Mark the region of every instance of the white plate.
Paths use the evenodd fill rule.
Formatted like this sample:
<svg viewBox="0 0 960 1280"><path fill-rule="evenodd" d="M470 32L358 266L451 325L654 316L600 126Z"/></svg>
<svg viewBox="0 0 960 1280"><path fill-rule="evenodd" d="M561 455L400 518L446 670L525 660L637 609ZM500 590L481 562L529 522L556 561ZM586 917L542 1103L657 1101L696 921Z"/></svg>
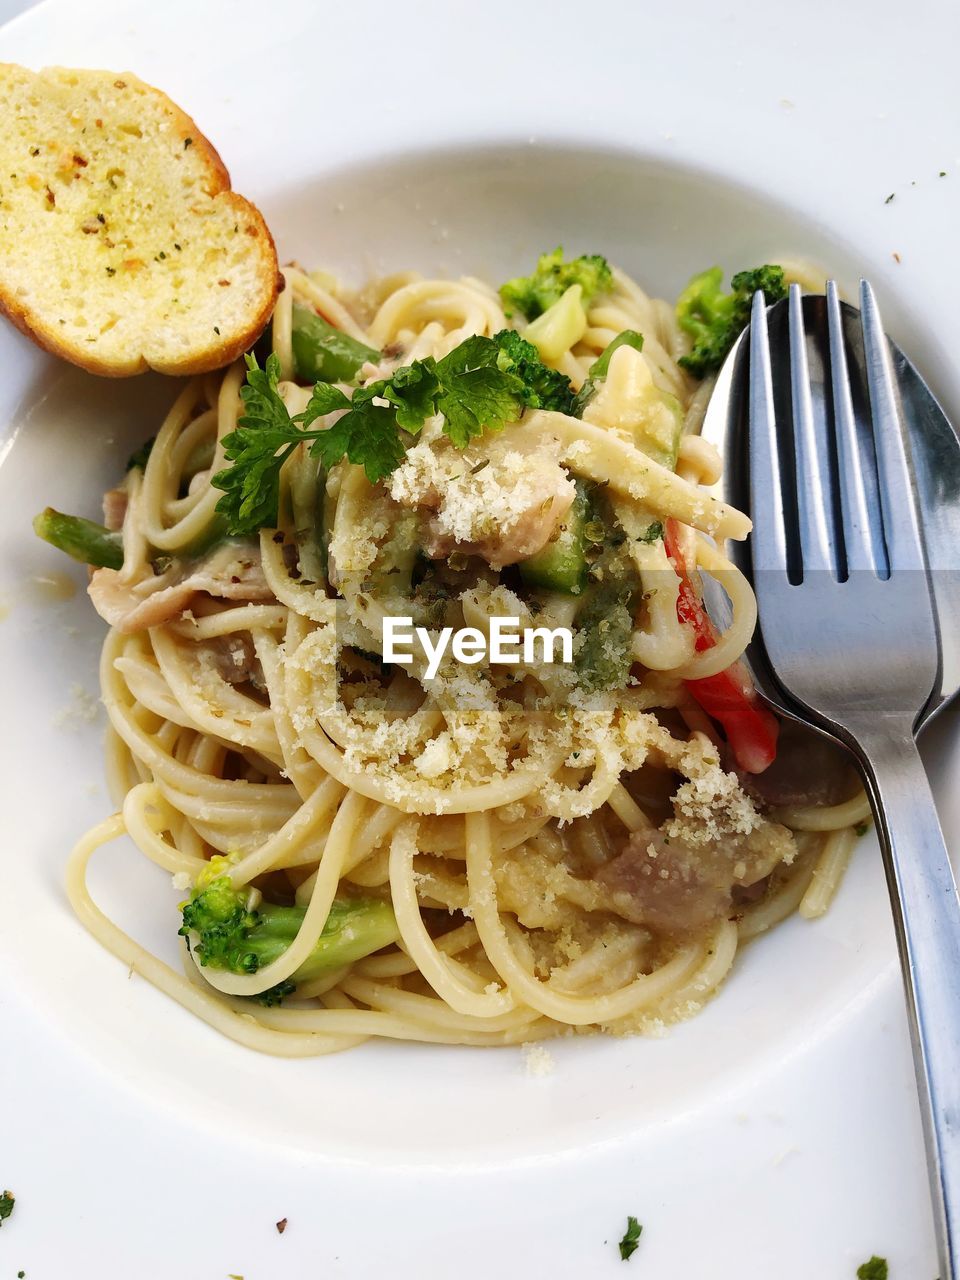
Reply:
<svg viewBox="0 0 960 1280"><path fill-rule="evenodd" d="M616 1243L631 1212L646 1226L632 1270L659 1280L694 1277L847 1280L873 1251L890 1258L892 1280L932 1280L936 1273L922 1155L891 928L875 844L864 841L832 913L813 926L795 919L744 952L726 989L700 1017L659 1040L570 1039L552 1047L557 1069L544 1079L525 1075L522 1053L371 1044L346 1055L306 1062L262 1058L218 1037L105 955L73 920L61 889L63 857L81 828L108 812L98 748L102 724L86 721L102 629L82 593L61 605L39 601L30 577L65 566L30 534L29 518L45 504L92 513L128 442L143 438L174 391L160 379L105 383L53 362L4 326L0 343L0 483L0 597L10 609L0 628L5 685L0 963L0 1180L20 1197L0 1236L0 1274L63 1277L369 1276L621 1275ZM625 2L591 12L576 4L348 4L99 0L95 6L47 3L0 31L0 59L130 69L167 90L218 145L238 187L264 209L283 254L353 276L399 267L504 278L553 245L605 253L669 297L692 271L715 260L734 268L786 251L817 257L851 284L862 271L879 287L888 325L956 416L960 379L951 365L954 236L960 209L951 11L919 5L909 27L896 4L805 5L739 4L733 15L704 0L673 14ZM120 843L96 864L98 899L162 954L173 956L173 913L158 919L165 878ZM933 731L931 764L949 835L960 846L958 717L949 712Z"/></svg>

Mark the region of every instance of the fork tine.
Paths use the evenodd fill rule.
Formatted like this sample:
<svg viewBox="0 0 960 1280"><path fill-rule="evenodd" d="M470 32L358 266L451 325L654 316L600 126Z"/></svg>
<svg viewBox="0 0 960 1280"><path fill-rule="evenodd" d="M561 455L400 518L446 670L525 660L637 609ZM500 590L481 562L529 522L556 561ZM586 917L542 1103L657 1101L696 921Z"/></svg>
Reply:
<svg viewBox="0 0 960 1280"><path fill-rule="evenodd" d="M861 319L873 434L876 453L885 540L891 572L925 569L925 560L913 495L913 486L906 452L900 408L891 365L889 350L874 292L866 280L860 280Z"/></svg>
<svg viewBox="0 0 960 1280"><path fill-rule="evenodd" d="M774 404L771 360L764 294L757 292L753 299L750 330L749 399L749 450L750 502L753 525L751 552L754 572L776 572L783 576L787 574L787 553L782 482L778 449L776 416Z"/></svg>
<svg viewBox="0 0 960 1280"><path fill-rule="evenodd" d="M847 569L848 573L866 570L874 572L880 567L874 554L874 545L871 535L871 521L864 481L863 465L852 399L838 290L835 281L827 281L827 309L834 423L838 458L840 501Z"/></svg>
<svg viewBox="0 0 960 1280"><path fill-rule="evenodd" d="M832 531L828 525L827 510L831 491L829 462L827 456L828 443L823 432L819 432L812 401L801 288L795 284L790 286L788 302L791 399L798 498L798 520L803 572L830 571L837 575L839 559Z"/></svg>

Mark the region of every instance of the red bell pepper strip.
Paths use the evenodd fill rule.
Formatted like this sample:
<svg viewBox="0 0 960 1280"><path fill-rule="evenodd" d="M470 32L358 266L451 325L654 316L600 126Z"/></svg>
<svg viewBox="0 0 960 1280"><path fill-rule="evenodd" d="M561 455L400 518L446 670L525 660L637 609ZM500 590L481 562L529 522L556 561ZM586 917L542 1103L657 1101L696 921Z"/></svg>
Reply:
<svg viewBox="0 0 960 1280"><path fill-rule="evenodd" d="M704 711L722 727L739 768L751 774L761 773L772 764L776 756L779 723L774 715L760 703L749 675L741 662L736 662L727 669L714 675L685 681L685 686ZM680 578L677 611L678 620L694 628L696 652L700 653L717 645L716 632L686 572L680 548L676 519L665 521L664 538L665 548Z"/></svg>

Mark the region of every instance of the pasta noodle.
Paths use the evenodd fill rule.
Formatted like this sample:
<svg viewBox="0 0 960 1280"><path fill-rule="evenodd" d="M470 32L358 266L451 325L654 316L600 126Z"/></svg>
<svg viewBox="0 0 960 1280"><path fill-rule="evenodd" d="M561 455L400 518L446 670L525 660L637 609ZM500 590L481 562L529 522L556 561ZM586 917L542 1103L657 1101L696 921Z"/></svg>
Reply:
<svg viewBox="0 0 960 1280"><path fill-rule="evenodd" d="M97 570L90 593L114 621L103 648L100 686L110 722L106 764L118 812L81 838L68 863L68 897L86 928L106 947L181 1004L242 1045L287 1057L344 1050L370 1037L482 1046L514 1044L577 1030L646 1031L695 1012L726 978L741 944L796 910L813 918L829 905L868 807L859 793L826 803L802 795L766 802L730 757L730 745L697 700L698 684L735 668L757 622L751 586L724 554L723 539L747 534L748 518L708 495L719 474L718 456L697 434L710 391L677 364L688 341L670 308L615 271L612 288L586 306L584 333L552 363L579 389L599 355L625 329L643 335L642 350L620 348L584 417L538 408L457 452L430 422L393 476L374 484L351 462L312 471L302 445L282 467L278 527L261 530L257 541L198 550L223 494L211 478L228 464L223 443L241 416L242 365L186 384L159 430L144 469L130 469L123 487L123 568ZM524 581L506 550L511 528L551 510L549 497L515 515L522 481L573 475L592 492L609 538L591 572L594 592L615 571L634 584L622 684L603 686L574 665L533 660L509 671L484 658L469 667L447 660L430 679L420 654L404 669L383 660L383 619L409 612L436 629L442 616L489 636L494 617L514 618L521 633L543 623L585 626L576 596ZM361 384L421 358L441 359L473 334L491 336L509 326L499 295L483 281L394 277L353 293L326 276L289 267L270 331L287 409L302 411L310 393L296 382L295 309L305 307L382 356L360 369ZM99 846L125 835L174 880L181 898L215 866L255 906L264 897L304 909L282 953L248 972L206 964L194 937L182 941L183 973L150 954L99 911L86 886L87 865ZM339 900L389 904L395 941L300 982L281 1004L254 1000L284 985L307 961ZM400 531L437 543L456 496L508 503L495 544L467 536L412 563ZM680 439L674 461L658 461L626 427L637 385L675 415ZM734 619L725 633L700 645L690 614L700 572L722 582ZM303 535L304 502L324 529L324 545ZM598 624L600 662L613 653L606 632L622 603Z"/></svg>

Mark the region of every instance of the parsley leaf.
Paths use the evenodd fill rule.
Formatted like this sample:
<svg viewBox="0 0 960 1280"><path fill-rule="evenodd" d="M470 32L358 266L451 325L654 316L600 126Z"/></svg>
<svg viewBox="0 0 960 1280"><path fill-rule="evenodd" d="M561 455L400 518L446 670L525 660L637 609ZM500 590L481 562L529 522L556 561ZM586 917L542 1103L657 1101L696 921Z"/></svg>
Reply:
<svg viewBox="0 0 960 1280"><path fill-rule="evenodd" d="M638 1248L639 1240L643 1227L633 1215L627 1217L627 1229L619 1244L619 1249L621 1260L628 1260Z"/></svg>
<svg viewBox="0 0 960 1280"><path fill-rule="evenodd" d="M396 407L396 419L399 426L410 433L418 433L425 419L436 412L436 398L441 386L435 360L429 358L396 370L389 382L382 384L382 396Z"/></svg>
<svg viewBox="0 0 960 1280"><path fill-rule="evenodd" d="M306 408L303 413L294 418L293 422L303 422L307 427L318 418L343 408L350 409L356 401L350 399L336 387L324 382L317 382L314 387Z"/></svg>
<svg viewBox="0 0 960 1280"><path fill-rule="evenodd" d="M283 463L304 436L290 416L278 390L280 364L275 354L269 355L264 369L260 369L255 356L247 354L246 358L248 371L246 384L240 391L244 411L235 430L223 438L224 455L234 464L213 476L212 485L225 491L216 509L226 515L231 534L253 533L262 527L273 527L277 521L280 471ZM349 405L347 398L338 392L343 403Z"/></svg>
<svg viewBox="0 0 960 1280"><path fill-rule="evenodd" d="M663 538L664 532L664 527L662 521L653 521L638 538L637 540L645 544L652 544Z"/></svg>
<svg viewBox="0 0 960 1280"><path fill-rule="evenodd" d="M4 1190L0 1196L0 1224L11 1216L15 1202L15 1197L10 1190Z"/></svg>
<svg viewBox="0 0 960 1280"><path fill-rule="evenodd" d="M230 534L246 534L277 524L281 466L300 442L311 441L311 452L329 468L345 458L362 467L371 484L383 479L403 461L410 436L418 434L427 418L439 413L444 433L460 449L486 430L498 430L528 407L570 410L574 398L567 378L544 365L534 347L512 331L504 330L492 338L477 335L466 339L438 362L431 356L395 370L391 377L356 389L350 399L332 383L317 381L305 410L292 418L279 392L280 364L272 353L261 370L254 355L247 355L247 383L241 390L244 411L235 430L223 439L224 456L233 464L214 476L211 483L225 492L216 508L227 517ZM343 413L331 426L309 429L316 420L341 409Z"/></svg>
<svg viewBox="0 0 960 1280"><path fill-rule="evenodd" d="M320 457L326 467L332 467L345 456L352 462L363 467L368 480L373 484L391 473L403 460L405 452L397 427L396 411L392 407L375 405L371 399L354 396L354 406L327 430L315 433L311 453Z"/></svg>
<svg viewBox="0 0 960 1280"><path fill-rule="evenodd" d="M888 1264L886 1260L875 1255L859 1266L856 1273L858 1280L888 1280Z"/></svg>
<svg viewBox="0 0 960 1280"><path fill-rule="evenodd" d="M457 447L465 448L473 437L478 436L486 429L499 430L509 419L518 417L522 407L524 386L518 375L501 370L497 363L499 348L493 339L475 335L462 343L436 364L440 387L436 403L437 409L444 417L443 430Z"/></svg>

